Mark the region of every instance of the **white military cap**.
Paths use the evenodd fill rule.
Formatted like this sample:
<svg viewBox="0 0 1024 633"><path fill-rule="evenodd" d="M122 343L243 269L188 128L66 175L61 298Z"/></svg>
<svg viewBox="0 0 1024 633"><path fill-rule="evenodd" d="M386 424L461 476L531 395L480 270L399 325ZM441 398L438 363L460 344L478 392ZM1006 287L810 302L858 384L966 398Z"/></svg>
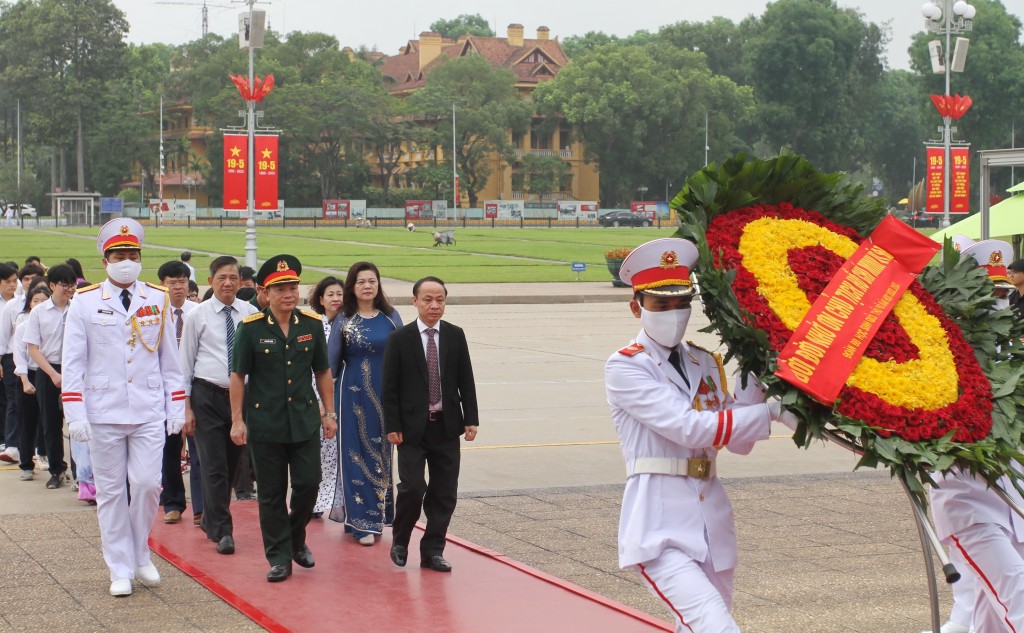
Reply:
<svg viewBox="0 0 1024 633"><path fill-rule="evenodd" d="M988 275L997 288L1014 290L1014 286L1010 283L1007 273L1007 263L1013 260L1013 250L1009 243L999 240L982 240L961 250L961 257L973 257L979 266L986 269Z"/></svg>
<svg viewBox="0 0 1024 633"><path fill-rule="evenodd" d="M116 218L109 221L101 227L97 239L97 248L101 255L110 249L126 249L141 250L144 240L144 227L134 219L128 218Z"/></svg>
<svg viewBox="0 0 1024 633"><path fill-rule="evenodd" d="M966 236L959 234L953 235L950 239L954 248L958 253L962 253L967 248L974 245L976 242L972 239Z"/></svg>
<svg viewBox="0 0 1024 633"><path fill-rule="evenodd" d="M694 295L695 289L690 279L690 273L699 256L697 249L692 242L678 238L660 238L637 246L623 261L619 273L620 279L624 282L632 285L634 291L654 296L685 297Z"/></svg>

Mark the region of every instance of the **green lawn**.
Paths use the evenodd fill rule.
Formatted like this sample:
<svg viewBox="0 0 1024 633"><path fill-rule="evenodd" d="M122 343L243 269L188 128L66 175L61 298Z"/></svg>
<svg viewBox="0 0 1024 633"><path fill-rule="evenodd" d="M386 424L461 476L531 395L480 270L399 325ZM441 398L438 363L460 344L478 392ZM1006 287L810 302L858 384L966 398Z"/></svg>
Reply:
<svg viewBox="0 0 1024 633"><path fill-rule="evenodd" d="M353 261L372 260L386 277L412 281L430 273L451 282L550 282L575 280L577 275L571 271L571 262L586 262L587 270L579 276L586 281L609 281L603 253L617 246L633 247L654 238L671 236L674 229L477 228L456 228L456 245L434 247L430 230L409 232L401 228L380 228L371 230L351 228L305 228L287 229L267 227L256 229L260 259L284 252L298 256L304 265L344 272ZM101 257L95 250L96 229L0 230L0 260L22 262L29 255L37 255L49 266L74 256L82 263L89 281L103 279ZM158 228L147 227L143 279L156 282L156 270L162 262L177 258L181 250L193 250L193 263L202 278L212 257L203 253L228 254L244 259L244 228ZM313 282L330 273L308 269L303 275L303 282Z"/></svg>

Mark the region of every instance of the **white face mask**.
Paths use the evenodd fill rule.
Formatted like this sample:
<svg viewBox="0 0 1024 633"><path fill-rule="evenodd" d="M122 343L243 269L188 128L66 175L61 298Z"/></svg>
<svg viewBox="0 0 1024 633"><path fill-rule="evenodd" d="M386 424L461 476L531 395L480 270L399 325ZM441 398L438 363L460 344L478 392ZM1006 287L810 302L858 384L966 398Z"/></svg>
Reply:
<svg viewBox="0 0 1024 633"><path fill-rule="evenodd" d="M677 346L684 337L691 312L691 308L679 309L660 312L647 311L641 307L641 313L640 320L646 333L656 342L666 347L671 348Z"/></svg>
<svg viewBox="0 0 1024 633"><path fill-rule="evenodd" d="M141 263L130 260L124 260L116 263L108 263L106 270L109 277L114 281L121 284L130 284L136 281L141 272Z"/></svg>
<svg viewBox="0 0 1024 633"><path fill-rule="evenodd" d="M1009 298L996 298L996 303L994 309L997 310L1009 307Z"/></svg>

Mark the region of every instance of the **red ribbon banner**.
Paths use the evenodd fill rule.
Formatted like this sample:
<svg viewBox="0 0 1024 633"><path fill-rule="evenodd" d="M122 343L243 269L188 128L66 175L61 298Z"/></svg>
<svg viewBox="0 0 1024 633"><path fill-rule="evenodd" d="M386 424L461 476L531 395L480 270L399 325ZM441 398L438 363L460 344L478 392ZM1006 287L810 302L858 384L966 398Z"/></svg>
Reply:
<svg viewBox="0 0 1024 633"><path fill-rule="evenodd" d="M224 134L223 161L223 208L227 210L247 210L247 178L246 173L247 151L247 137L243 135L234 135Z"/></svg>
<svg viewBox="0 0 1024 633"><path fill-rule="evenodd" d="M278 135L256 135L254 143L255 149L255 210L277 210L279 206L278 201Z"/></svg>
<svg viewBox="0 0 1024 633"><path fill-rule="evenodd" d="M927 161L926 165L925 200L925 212L930 213L944 213L943 201L944 197L944 147L927 147L926 152Z"/></svg>
<svg viewBox="0 0 1024 633"><path fill-rule="evenodd" d="M887 216L843 265L813 305L780 355L776 375L826 405L832 405L882 323L914 279L939 249L940 245L892 216Z"/></svg>
<svg viewBox="0 0 1024 633"><path fill-rule="evenodd" d="M965 214L969 212L969 147L956 147L951 149L951 200L950 213Z"/></svg>

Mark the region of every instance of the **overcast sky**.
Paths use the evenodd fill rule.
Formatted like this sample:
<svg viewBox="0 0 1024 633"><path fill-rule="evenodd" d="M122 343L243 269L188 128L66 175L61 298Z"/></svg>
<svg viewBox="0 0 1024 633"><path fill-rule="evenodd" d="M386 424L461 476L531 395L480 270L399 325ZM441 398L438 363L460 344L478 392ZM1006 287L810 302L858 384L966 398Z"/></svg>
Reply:
<svg viewBox="0 0 1024 633"><path fill-rule="evenodd" d="M310 0L274 0L255 5L267 11L271 28L277 32L318 31L336 36L342 46L357 48L362 45L393 55L408 39L415 38L438 18L450 19L462 14L479 14L489 21L499 36L504 36L508 23L524 24L526 36L530 38L538 26L549 26L552 37L564 38L593 31L625 36L642 29L654 32L664 25L681 21L704 22L718 14L737 22L748 15L761 13L767 4L762 0L558 0L520 0L516 2L481 2L477 0L380 0L365 2ZM130 26L129 41L136 43L161 42L179 44L202 37L202 0L113 0L126 13ZM912 35L924 29L920 10L924 0L838 0L840 6L857 8L871 23L891 25L892 37L888 52L889 66L895 68L909 68L908 49ZM209 32L226 36L237 34L237 15L246 5L225 0L208 0ZM1008 12L1024 20L1024 0L1002 0Z"/></svg>

